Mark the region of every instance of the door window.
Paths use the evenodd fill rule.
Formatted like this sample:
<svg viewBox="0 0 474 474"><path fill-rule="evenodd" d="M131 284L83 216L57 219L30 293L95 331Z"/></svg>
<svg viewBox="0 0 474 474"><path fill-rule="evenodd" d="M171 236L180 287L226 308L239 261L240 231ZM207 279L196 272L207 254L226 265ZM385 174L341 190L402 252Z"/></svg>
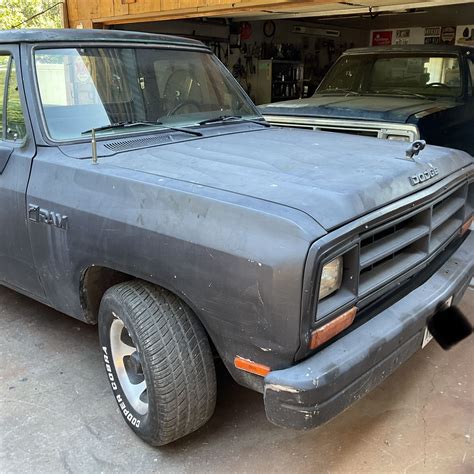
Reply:
<svg viewBox="0 0 474 474"><path fill-rule="evenodd" d="M23 141L26 136L26 129L24 117L22 109L18 87L16 65L14 59L9 55L0 55L0 129L1 139L5 141Z"/></svg>
<svg viewBox="0 0 474 474"><path fill-rule="evenodd" d="M20 99L15 61L12 58L11 62L7 96L6 119L6 127L5 140L18 140L23 141L26 136L26 131L25 122Z"/></svg>
<svg viewBox="0 0 474 474"><path fill-rule="evenodd" d="M4 121L3 118L4 103L5 87L7 76L7 71L9 63L10 55L0 55L0 138L3 138Z"/></svg>

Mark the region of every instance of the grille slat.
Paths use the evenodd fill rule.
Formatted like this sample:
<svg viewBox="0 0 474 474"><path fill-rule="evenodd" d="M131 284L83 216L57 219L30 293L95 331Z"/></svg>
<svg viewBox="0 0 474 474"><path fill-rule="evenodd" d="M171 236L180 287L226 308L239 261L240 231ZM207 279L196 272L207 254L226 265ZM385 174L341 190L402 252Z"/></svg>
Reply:
<svg viewBox="0 0 474 474"><path fill-rule="evenodd" d="M462 219L451 218L446 221L441 225L432 233L430 243L430 253L435 251L442 246L445 241L459 229L462 224Z"/></svg>
<svg viewBox="0 0 474 474"><path fill-rule="evenodd" d="M366 246L360 256L360 266L362 270L389 255L394 253L410 244L429 233L429 227L426 225L413 225L406 229L397 231L392 234L382 238L375 242Z"/></svg>
<svg viewBox="0 0 474 474"><path fill-rule="evenodd" d="M360 278L359 287L360 294L366 294L383 285L388 283L405 270L414 266L425 258L426 253L419 251L414 251L413 253L407 252L403 252L397 255L392 259L384 262L377 266L370 272L363 273Z"/></svg>
<svg viewBox="0 0 474 474"><path fill-rule="evenodd" d="M433 209L432 229L435 229L448 219L457 211L463 206L465 202L465 198L460 197L450 196L446 200L441 202L438 206L435 205Z"/></svg>
<svg viewBox="0 0 474 474"><path fill-rule="evenodd" d="M414 267L428 258L448 243L459 230L469 211L467 203L467 183L439 199L430 205L426 205L417 212L415 211L405 218L399 218L391 224L387 224L377 229L368 232L360 236L360 253L359 286L358 297L364 297L375 290L379 289L396 280L401 281Z"/></svg>

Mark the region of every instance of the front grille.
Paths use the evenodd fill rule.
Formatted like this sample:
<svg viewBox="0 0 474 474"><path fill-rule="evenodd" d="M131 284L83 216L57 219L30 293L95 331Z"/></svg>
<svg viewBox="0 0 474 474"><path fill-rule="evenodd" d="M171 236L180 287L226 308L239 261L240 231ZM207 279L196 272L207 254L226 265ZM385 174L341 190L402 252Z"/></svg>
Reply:
<svg viewBox="0 0 474 474"><path fill-rule="evenodd" d="M298 128L310 130L329 132L343 133L347 134L364 136L376 138L382 138L382 129L366 129L362 128L340 127L306 125L290 123L272 122L271 120L267 120L273 125L279 126L281 127Z"/></svg>
<svg viewBox="0 0 474 474"><path fill-rule="evenodd" d="M347 134L364 136L377 138L381 138L382 134L381 130L377 130L357 129L336 127L332 128L328 127L318 127L317 130L328 132L344 133Z"/></svg>
<svg viewBox="0 0 474 474"><path fill-rule="evenodd" d="M283 127L298 128L329 132L337 132L341 133L386 139L389 138L409 141L413 141L420 138L418 128L412 124L405 124L369 121L357 119L328 118L318 117L309 117L270 115L264 115L264 118L272 125Z"/></svg>
<svg viewBox="0 0 474 474"><path fill-rule="evenodd" d="M466 214L467 183L440 198L422 209L361 235L360 252L359 285L358 297L363 297L393 281L406 275L409 270L447 245L451 239L460 229Z"/></svg>
<svg viewBox="0 0 474 474"><path fill-rule="evenodd" d="M326 253L323 249L323 263L331 260L337 255L343 255L343 276L340 289L318 302L316 293L312 296L315 309L313 313L314 323L340 314L345 309L356 306L361 310L414 277L425 268L460 235L460 228L472 214L474 207L474 183L464 183L448 190L442 195L435 198L427 199L416 207L378 225L364 225L364 230L355 235L350 232L341 240L340 244ZM323 264L315 268L318 273L315 277L317 287L320 281ZM328 243L333 241L328 236Z"/></svg>

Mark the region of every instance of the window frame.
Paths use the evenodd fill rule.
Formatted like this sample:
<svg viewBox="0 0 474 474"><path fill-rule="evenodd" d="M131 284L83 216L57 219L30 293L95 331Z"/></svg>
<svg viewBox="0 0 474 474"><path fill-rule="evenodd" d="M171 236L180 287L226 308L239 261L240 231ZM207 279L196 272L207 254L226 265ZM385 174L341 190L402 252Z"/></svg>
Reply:
<svg viewBox="0 0 474 474"><path fill-rule="evenodd" d="M0 44L0 56L9 56L8 60L3 93L3 103L1 104L2 110L2 127L0 135L0 142L11 146L22 147L27 142L29 134L29 127L21 90L20 89L21 66L19 61L15 57L15 51L6 49ZM13 63L15 65L17 88L18 86L18 94L20 101L21 112L25 127L25 134L23 137L15 139L7 139L8 121L8 103L10 83L12 68Z"/></svg>
<svg viewBox="0 0 474 474"><path fill-rule="evenodd" d="M18 143L22 145L26 142L28 134L25 110L21 96L19 79L20 73L20 64L17 62L12 54L10 56L6 80L6 84L4 100L5 112L5 133L2 141L9 143ZM7 134L10 129L9 124L9 104L11 104L10 93L11 81L13 66L15 67L16 84L23 123L25 130L24 136L13 139L8 139Z"/></svg>
<svg viewBox="0 0 474 474"><path fill-rule="evenodd" d="M466 54L466 58L467 80L467 85L468 89L467 93L468 97L474 97L474 55L470 55Z"/></svg>
<svg viewBox="0 0 474 474"><path fill-rule="evenodd" d="M0 140L2 143L8 141L5 139L7 126L7 104L10 75L12 59L12 55L9 51L8 53L0 50L0 56L8 57L3 91L2 96L2 101L1 108L2 114Z"/></svg>

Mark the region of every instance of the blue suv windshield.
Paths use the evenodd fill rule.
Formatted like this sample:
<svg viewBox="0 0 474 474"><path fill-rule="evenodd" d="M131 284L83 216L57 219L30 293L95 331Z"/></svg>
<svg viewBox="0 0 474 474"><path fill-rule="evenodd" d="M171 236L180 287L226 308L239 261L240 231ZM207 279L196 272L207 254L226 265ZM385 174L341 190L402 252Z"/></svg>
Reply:
<svg viewBox="0 0 474 474"><path fill-rule="evenodd" d="M332 94L409 96L422 98L457 97L462 94L462 86L459 62L457 56L396 53L388 54L349 54L342 57L335 65L326 76L317 91L318 94Z"/></svg>

